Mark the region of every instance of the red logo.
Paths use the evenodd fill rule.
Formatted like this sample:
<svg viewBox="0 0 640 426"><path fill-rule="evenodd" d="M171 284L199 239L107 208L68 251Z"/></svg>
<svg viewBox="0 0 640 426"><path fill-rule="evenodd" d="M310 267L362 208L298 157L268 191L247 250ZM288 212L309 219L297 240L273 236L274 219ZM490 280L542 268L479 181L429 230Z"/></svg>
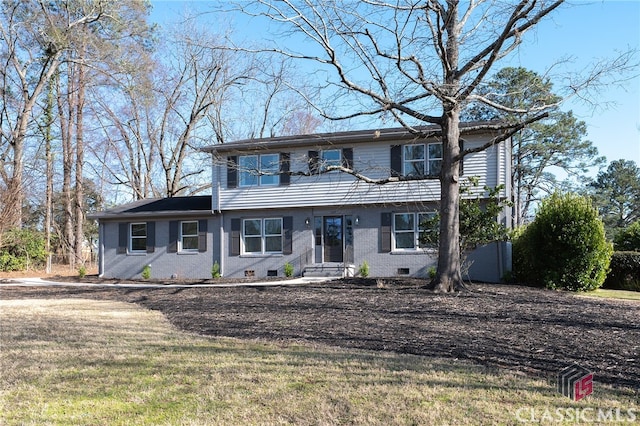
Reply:
<svg viewBox="0 0 640 426"><path fill-rule="evenodd" d="M558 392L570 398L575 401L578 401L589 395L593 392L593 373L582 367L575 365L571 365L558 373Z"/></svg>

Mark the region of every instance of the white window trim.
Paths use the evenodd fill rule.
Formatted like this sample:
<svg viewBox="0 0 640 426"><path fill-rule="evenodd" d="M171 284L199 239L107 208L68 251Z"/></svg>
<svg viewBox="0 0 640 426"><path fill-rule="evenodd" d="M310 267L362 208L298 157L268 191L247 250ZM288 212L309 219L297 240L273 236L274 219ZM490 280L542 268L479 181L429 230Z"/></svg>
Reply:
<svg viewBox="0 0 640 426"><path fill-rule="evenodd" d="M148 236L148 228L146 222L137 222L129 224L129 253L146 253L146 248ZM133 236L133 225L144 225L145 229L145 233L144 237L142 236ZM133 239L145 239L145 249L135 250L133 248Z"/></svg>
<svg viewBox="0 0 640 426"><path fill-rule="evenodd" d="M340 166L342 163L342 149L329 149L327 150L321 150L319 154L320 168L321 171L325 171L330 166L336 166L334 165ZM325 154L329 152L338 152L338 159L328 160L325 158ZM333 164L334 161L337 161L337 164ZM327 161L331 161L331 165L329 162ZM337 172L337 170L333 170Z"/></svg>
<svg viewBox="0 0 640 426"><path fill-rule="evenodd" d="M392 253L422 253L434 251L438 249L434 247L420 247L420 215L435 215L435 212L426 212L397 212L392 214ZM396 215L402 215L407 214L413 215L414 226L413 231L413 235L414 247L410 248L398 248L396 244L396 238L397 232L404 233L412 232L404 230L396 231Z"/></svg>
<svg viewBox="0 0 640 426"><path fill-rule="evenodd" d="M261 154L243 155L238 158L238 186L241 187L266 186L280 186L280 154L274 153L270 154ZM272 156L276 157L277 165L277 170L271 171L267 174L262 173L262 156ZM253 156L256 160L256 169L243 169L240 165L243 158L248 158ZM257 184L244 184L243 182L242 175L246 173L251 173L255 171L257 174ZM263 183L263 176L268 176L271 178L275 177L275 182L271 183Z"/></svg>
<svg viewBox="0 0 640 426"><path fill-rule="evenodd" d="M196 219L196 221L181 221L179 224L178 252L187 253L191 253L198 252L198 247L191 249L185 249L183 246L183 239L186 237L195 237L197 242L199 235L199 223ZM196 232L194 235L190 234L184 235L183 232L183 223L196 223Z"/></svg>
<svg viewBox="0 0 640 426"><path fill-rule="evenodd" d="M431 143L420 144L416 144L404 145L407 146L423 146L424 152L424 157L422 160L425 173L424 176L426 177L437 176L431 173L430 166L431 161L442 161L442 157L436 158L430 158L429 151L429 145L442 145L442 142L433 142ZM403 175L406 176L409 171L406 168L406 162L417 162L421 160L407 160L405 156L405 149L403 145L402 154L402 163Z"/></svg>
<svg viewBox="0 0 640 426"><path fill-rule="evenodd" d="M242 220L241 227L241 255L246 256L283 255L284 234L283 223L283 218L279 217L268 217L266 218L247 218ZM261 251L259 252L247 252L245 247L245 221L255 221L260 220L261 227L260 231ZM281 238L280 251L266 251L266 238L278 236ZM265 220L280 220L280 234L266 234ZM249 238L258 238L258 235L250 235Z"/></svg>

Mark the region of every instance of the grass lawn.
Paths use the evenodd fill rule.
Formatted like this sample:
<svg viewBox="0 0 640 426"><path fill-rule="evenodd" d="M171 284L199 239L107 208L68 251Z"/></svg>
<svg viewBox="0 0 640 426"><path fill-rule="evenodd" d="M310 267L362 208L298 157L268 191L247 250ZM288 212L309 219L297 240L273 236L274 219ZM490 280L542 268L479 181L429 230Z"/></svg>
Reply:
<svg viewBox="0 0 640 426"><path fill-rule="evenodd" d="M129 425L160 424L169 425L314 424L330 425L337 424L517 424L521 421L549 423L561 420L569 424L614 419L628 420L640 419L639 390L610 387L595 383L593 395L575 403L555 391L555 377L535 379L514 371L496 371L450 359L439 359L380 352L348 350L319 346L286 344L219 338L205 338L180 332L170 325L160 313L122 302L72 299L46 300L0 300L0 425Z"/></svg>
<svg viewBox="0 0 640 426"><path fill-rule="evenodd" d="M633 300L640 301L640 292L632 291L619 290L603 289L597 289L591 292L577 293L581 296L598 297L605 298L618 299Z"/></svg>

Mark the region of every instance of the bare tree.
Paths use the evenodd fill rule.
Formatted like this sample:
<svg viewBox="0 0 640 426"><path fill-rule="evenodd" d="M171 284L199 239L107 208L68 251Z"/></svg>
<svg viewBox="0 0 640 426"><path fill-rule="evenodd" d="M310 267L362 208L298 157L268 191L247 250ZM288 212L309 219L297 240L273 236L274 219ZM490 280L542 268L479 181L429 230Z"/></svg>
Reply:
<svg viewBox="0 0 640 426"><path fill-rule="evenodd" d="M418 2L411 1L387 2L383 0L365 0L358 2L347 2L300 0L283 0L276 3L266 0L240 4L237 8L254 17L264 17L283 26L280 40L304 39L305 52L293 50L290 43L282 47L278 44L262 49L313 63L330 71L333 76L324 86L331 94L331 98L352 110L342 115L331 113L331 106L308 99L327 118L338 120L357 117L390 117L414 134L416 138L439 138L444 146L440 177L440 236L437 274L431 285L437 291L451 291L464 288L460 266L459 184L459 165L464 156L481 151L508 139L519 130L545 117L551 105L543 103L524 110L515 109L483 96L477 90L499 61L517 48L524 34L562 4L563 0L523 0L512 2L474 0L467 2L430 0ZM460 112L471 103L483 103L499 110L523 115L512 123L465 126L465 131L488 130L496 135L481 147L461 150ZM576 90L591 87L606 74L606 66L594 66L583 82L572 85ZM436 131L424 131L423 124L434 124L440 128ZM623 60L614 64L618 71L629 65ZM362 178L355 171L344 170Z"/></svg>
<svg viewBox="0 0 640 426"><path fill-rule="evenodd" d="M69 47L69 36L79 27L91 24L103 18L104 11L102 3L96 3L83 14L76 16L65 16L65 3L39 1L35 2L8 1L2 3L0 21L0 31L2 43L2 95L3 99L0 123L0 139L7 144L8 151L0 159L3 179L11 198L5 200L4 208L14 212L10 226L20 226L22 222L21 212L23 201L23 191L22 184L24 168L23 158L28 126L36 103L49 80L60 65L63 52Z"/></svg>
<svg viewBox="0 0 640 426"><path fill-rule="evenodd" d="M220 45L218 36L196 26L193 19L182 21L179 31L165 32L155 55L143 58L147 66L142 74L134 69L118 77L120 83L109 91L119 93L119 102L108 102L103 88L93 93L95 112L102 134L102 144L94 150L106 149L100 163L109 181L115 185L127 185L135 199L196 193L210 187L210 179L200 177L209 170L209 165L198 160L198 148L208 143L215 137L207 120L211 112L225 103L228 90L246 77L248 71L229 57L230 52L216 47Z"/></svg>

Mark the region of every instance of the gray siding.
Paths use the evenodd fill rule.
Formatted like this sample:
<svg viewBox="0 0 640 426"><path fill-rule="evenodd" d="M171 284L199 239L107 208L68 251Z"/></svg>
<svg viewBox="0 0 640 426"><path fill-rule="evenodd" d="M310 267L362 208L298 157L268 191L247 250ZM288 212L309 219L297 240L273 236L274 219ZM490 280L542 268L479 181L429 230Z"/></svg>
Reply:
<svg viewBox="0 0 640 426"><path fill-rule="evenodd" d="M223 235L221 249L224 253L222 273L225 277L245 277L252 272L255 277L267 277L270 271L276 271L277 276L284 277L284 265L289 262L294 268L294 275L298 276L302 275L302 268L312 262L313 254L313 229L305 224L305 219L313 217L310 209L287 209L286 210L254 212L256 211L235 212L223 215L223 225L225 230ZM266 218L280 218L286 216L292 217L292 253L288 255L282 254L266 254L262 255L250 254L230 255L231 240L231 221L235 219Z"/></svg>
<svg viewBox="0 0 640 426"><path fill-rule="evenodd" d="M283 276L286 262L294 265L294 275L301 275L305 267L321 261L322 257L315 243L313 220L315 216L351 216L358 219L358 225L353 227L353 263L355 270L366 261L370 268L370 276L377 277L401 276L427 277L429 269L437 264L436 250L382 251L381 233L382 213L427 212L437 210L440 197L440 185L437 179L391 183L383 185L367 184L345 173L335 172L311 176L295 175L308 172L309 150L322 150L322 146L299 146L291 150L280 149L272 151L290 154L290 170L293 174L288 185L227 188L226 157L213 159L212 188L212 209L219 214L212 217L203 212L201 219L207 219L207 251L191 253L174 253L168 250L170 239L170 219L154 220L151 212L148 219L155 223L155 249L141 254L118 253L119 222L111 219L101 221L102 276L121 278L140 278L144 265L151 265L151 277L158 279L174 277L182 279L209 279L214 261L220 262L222 276L227 277L244 277L249 274L259 278L271 275ZM256 255L231 254L232 222L245 218L265 218L270 217L291 217L291 253ZM507 144L501 144L465 158L462 185L465 177L475 176L479 178L478 193L471 196L481 195L484 186L506 185L501 196L510 197L510 155ZM373 179L382 179L390 176L392 142L375 142L331 147L352 149L354 169ZM505 251L500 248L485 247L469 257L475 262L469 272L470 278L497 281L502 276ZM465 149L479 146L486 140L476 136L465 139ZM177 215L173 220L182 220ZM506 208L505 217L510 214Z"/></svg>
<svg viewBox="0 0 640 426"><path fill-rule="evenodd" d="M428 179L419 181L391 183L383 185L368 184L344 173L334 172L311 176L292 176L290 184L286 186L272 186L233 188L226 188L226 157L214 160L213 185L213 207L219 211L277 208L317 207L341 205L352 206L367 204L392 204L410 202L437 201L440 196L440 186L437 179ZM479 189L485 185L496 186L500 183L505 183L505 144L501 144L488 150L468 156L464 162L464 176L480 176ZM353 148L354 169L366 176L375 179L385 178L389 176L391 167L390 152L391 142L344 146ZM291 151L291 172L308 172L308 148L299 148ZM472 148L481 144L483 139L471 138L465 142L465 148Z"/></svg>
<svg viewBox="0 0 640 426"><path fill-rule="evenodd" d="M108 221L101 222L103 239L101 243L104 259L104 269L101 274L106 278L140 279L144 265L151 265L151 279L157 279L170 278L174 276L180 279L195 279L210 278L213 262L220 259L219 243L214 236L218 235L219 224L217 218L207 218L206 252L186 252L169 253L167 249L169 242L169 220L155 220L155 250L151 253L130 253L118 254L119 234L119 223L142 222L146 220L139 220L122 222ZM195 217L184 220L197 220Z"/></svg>
<svg viewBox="0 0 640 426"><path fill-rule="evenodd" d="M397 252L379 253L380 231L379 233L381 212L428 211L434 206L413 207L405 206L392 209L386 207L348 208L287 209L270 211L260 217L281 217L286 215L293 216L293 253L289 255L267 255L259 256L251 255L229 256L229 243L230 233L225 230L224 273L225 277L245 277L245 271L253 271L256 277L266 277L269 270L278 270L278 277L283 275L284 263L289 262L294 266L295 274L300 276L305 266L315 264L313 217L318 216L351 216L359 218L359 225L353 227L354 264L356 271L365 260L370 265L370 276L388 277L397 275L400 268L409 270L408 276L423 277L428 276L428 269L436 264L437 256L435 251L425 252L403 253ZM257 217L251 211L224 215L225 229L229 229L233 218L248 218ZM308 217L312 223L309 227L304 223Z"/></svg>

